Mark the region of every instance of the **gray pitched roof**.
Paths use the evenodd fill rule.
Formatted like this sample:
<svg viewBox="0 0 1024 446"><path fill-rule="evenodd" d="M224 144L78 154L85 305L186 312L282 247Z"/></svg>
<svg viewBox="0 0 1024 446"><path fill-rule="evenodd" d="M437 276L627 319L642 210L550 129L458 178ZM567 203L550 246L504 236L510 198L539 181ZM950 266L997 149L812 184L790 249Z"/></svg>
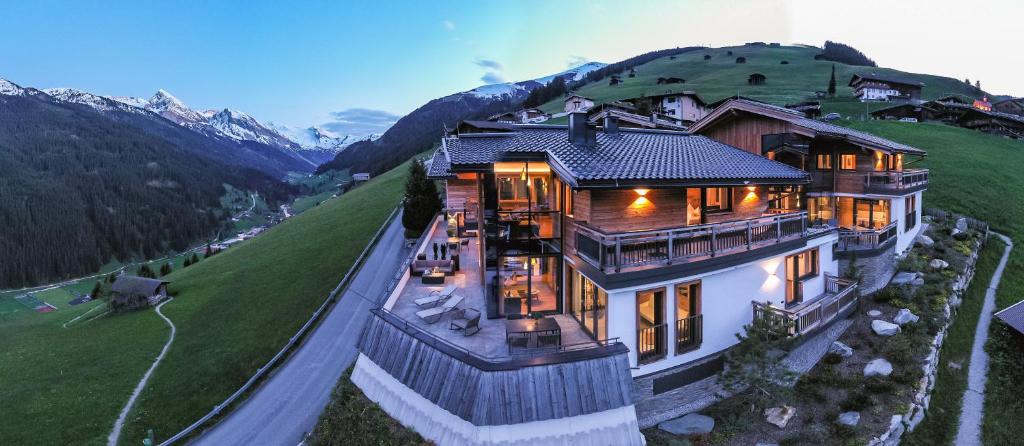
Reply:
<svg viewBox="0 0 1024 446"><path fill-rule="evenodd" d="M429 163L428 176L436 178L444 178L451 177L452 173L450 169L450 164L444 151L442 150L436 150Z"/></svg>
<svg viewBox="0 0 1024 446"><path fill-rule="evenodd" d="M595 145L591 146L575 145L569 142L567 126L529 125L516 125L514 132L469 134L445 140L446 159L455 170L461 165L481 165L503 160L513 153L529 153L546 154L549 161L571 181L576 181L577 185L622 182L636 183L645 181L702 184L732 184L744 181L771 183L802 183L808 180L808 174L795 168L716 141L706 137L682 132L630 129L622 129L617 133L597 132Z"/></svg>
<svg viewBox="0 0 1024 446"><path fill-rule="evenodd" d="M154 295L161 285L169 282L160 280L134 276L122 275L117 277L111 288L112 291L118 294L125 295L143 296L146 297Z"/></svg>
<svg viewBox="0 0 1024 446"><path fill-rule="evenodd" d="M1024 301L1021 301L996 313L995 316L1020 333L1024 333Z"/></svg>
<svg viewBox="0 0 1024 446"><path fill-rule="evenodd" d="M895 83L921 87L925 85L924 83L912 78L891 74L880 74L872 72L870 73L858 73L853 75L848 85L851 86L858 77L867 80L875 80L890 83Z"/></svg>
<svg viewBox="0 0 1024 446"><path fill-rule="evenodd" d="M885 150L925 156L925 151L914 147L899 143L864 132L809 118L801 112L773 105L747 99L732 99L717 108L711 113L690 127L690 131L699 133L723 116L729 116L726 111L732 109L737 109L756 114L786 121L811 131L818 135L847 139L857 144L866 145Z"/></svg>

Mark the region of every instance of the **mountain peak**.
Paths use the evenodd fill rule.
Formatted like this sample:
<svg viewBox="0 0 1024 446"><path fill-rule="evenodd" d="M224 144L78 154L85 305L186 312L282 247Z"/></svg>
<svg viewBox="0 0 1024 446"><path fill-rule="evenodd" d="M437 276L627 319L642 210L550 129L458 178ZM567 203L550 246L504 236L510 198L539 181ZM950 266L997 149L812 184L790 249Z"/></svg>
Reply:
<svg viewBox="0 0 1024 446"><path fill-rule="evenodd" d="M14 83L0 77L0 95L20 96L24 94L24 89Z"/></svg>

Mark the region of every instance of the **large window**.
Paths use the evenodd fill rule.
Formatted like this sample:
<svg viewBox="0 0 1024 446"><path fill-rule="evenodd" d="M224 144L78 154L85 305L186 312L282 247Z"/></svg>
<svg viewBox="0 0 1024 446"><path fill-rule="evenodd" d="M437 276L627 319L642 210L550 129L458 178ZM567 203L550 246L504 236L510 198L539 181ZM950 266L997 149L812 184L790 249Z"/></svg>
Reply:
<svg viewBox="0 0 1024 446"><path fill-rule="evenodd" d="M570 299L571 313L589 335L598 340L607 339L607 292L600 288L585 276L570 267L571 271L570 288Z"/></svg>
<svg viewBox="0 0 1024 446"><path fill-rule="evenodd" d="M665 292L664 288L636 292L637 318L637 347L638 363L652 362L665 356L667 349L667 327L665 315Z"/></svg>
<svg viewBox="0 0 1024 446"><path fill-rule="evenodd" d="M808 205L809 217L812 224L832 224L835 217L833 206L833 199L830 197L810 197Z"/></svg>
<svg viewBox="0 0 1024 446"><path fill-rule="evenodd" d="M817 154L817 169L822 170L832 170L832 154Z"/></svg>
<svg viewBox="0 0 1024 446"><path fill-rule="evenodd" d="M705 201L704 205L704 209L709 212L722 212L731 211L732 207L732 189L727 187L717 187L715 188L708 188L704 189L704 197Z"/></svg>
<svg viewBox="0 0 1024 446"><path fill-rule="evenodd" d="M856 170L856 154L844 154L840 156L840 169L845 170Z"/></svg>
<svg viewBox="0 0 1024 446"><path fill-rule="evenodd" d="M916 226L918 218L917 219L916 195L911 195L905 198L905 216L906 214L904 232L908 232Z"/></svg>
<svg viewBox="0 0 1024 446"><path fill-rule="evenodd" d="M786 304L793 304L802 302L804 298L803 293L803 282L819 275L819 257L818 248L809 250L805 251L786 257L785 263L786 271Z"/></svg>
<svg viewBox="0 0 1024 446"><path fill-rule="evenodd" d="M700 281L679 284L675 286L676 296L676 347L675 354L681 354L698 348L702 340L702 329Z"/></svg>

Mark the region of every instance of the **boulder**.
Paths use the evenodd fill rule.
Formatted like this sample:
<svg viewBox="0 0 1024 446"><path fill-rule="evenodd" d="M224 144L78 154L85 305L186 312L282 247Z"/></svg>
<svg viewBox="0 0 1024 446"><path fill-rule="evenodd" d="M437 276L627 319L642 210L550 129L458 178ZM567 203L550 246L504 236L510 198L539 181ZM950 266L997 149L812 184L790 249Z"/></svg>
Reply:
<svg viewBox="0 0 1024 446"><path fill-rule="evenodd" d="M941 270L949 267L949 263L941 259L936 259L930 260L929 265L931 268Z"/></svg>
<svg viewBox="0 0 1024 446"><path fill-rule="evenodd" d="M924 285L924 281L923 277L917 277L910 282L910 285L915 287Z"/></svg>
<svg viewBox="0 0 1024 446"><path fill-rule="evenodd" d="M853 349L847 345L839 341L835 341L830 345L829 349L829 353L833 353L838 355L842 357L849 357L853 355Z"/></svg>
<svg viewBox="0 0 1024 446"><path fill-rule="evenodd" d="M788 423L796 413L796 408L784 405L784 406L765 409L764 413L767 422L781 428L785 428Z"/></svg>
<svg viewBox="0 0 1024 446"><path fill-rule="evenodd" d="M960 232L965 232L968 228L967 219L963 217L959 217L961 218L958 218L955 224L954 228Z"/></svg>
<svg viewBox="0 0 1024 446"><path fill-rule="evenodd" d="M896 316L894 317L893 322L901 326L910 323L914 323L919 320L919 316L915 315L908 309L904 308L899 310Z"/></svg>
<svg viewBox="0 0 1024 446"><path fill-rule="evenodd" d="M883 313L881 311L877 310L870 310L866 313L869 317L873 318L877 318L881 317Z"/></svg>
<svg viewBox="0 0 1024 446"><path fill-rule="evenodd" d="M893 369L892 364L883 358L877 358L866 364L863 373L865 377L878 376L887 377L892 373Z"/></svg>
<svg viewBox="0 0 1024 446"><path fill-rule="evenodd" d="M891 280L891 285L898 286L906 285L919 278L918 277L917 274L912 272L904 272L906 271L897 273Z"/></svg>
<svg viewBox="0 0 1024 446"><path fill-rule="evenodd" d="M876 319L872 321L871 325L872 329L877 335L886 337L895 335L901 331L900 326L883 320Z"/></svg>
<svg viewBox="0 0 1024 446"><path fill-rule="evenodd" d="M841 424L849 426L856 426L859 424L860 416L859 412L854 411L850 412L846 412L839 414L837 421Z"/></svg>
<svg viewBox="0 0 1024 446"><path fill-rule="evenodd" d="M924 247L929 247L933 246L935 242L934 241L931 237L921 234L918 239L916 243Z"/></svg>
<svg viewBox="0 0 1024 446"><path fill-rule="evenodd" d="M658 428L663 431L676 435L684 436L703 435L707 435L713 430L715 423L713 418L703 415L695 413L691 413L679 418L663 422L658 424Z"/></svg>

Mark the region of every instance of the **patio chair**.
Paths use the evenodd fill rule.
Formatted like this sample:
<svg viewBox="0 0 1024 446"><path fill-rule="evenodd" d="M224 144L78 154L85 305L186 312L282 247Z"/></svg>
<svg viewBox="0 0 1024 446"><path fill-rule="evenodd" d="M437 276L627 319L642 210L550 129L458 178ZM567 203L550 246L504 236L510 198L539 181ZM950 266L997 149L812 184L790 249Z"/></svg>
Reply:
<svg viewBox="0 0 1024 446"><path fill-rule="evenodd" d="M454 310L464 299L462 295L455 294L445 301L441 306L437 306L416 312L416 315L427 323L432 324L438 322L447 313Z"/></svg>
<svg viewBox="0 0 1024 446"><path fill-rule="evenodd" d="M457 289L456 285L448 285L442 290L433 290L425 297L419 298L414 300L415 304L420 307L431 307L435 306L439 303L450 298Z"/></svg>
<svg viewBox="0 0 1024 446"><path fill-rule="evenodd" d="M504 311L508 319L518 319L522 318L522 314L521 310L522 304L519 298L507 297L504 300Z"/></svg>
<svg viewBox="0 0 1024 446"><path fill-rule="evenodd" d="M451 320L449 330L463 330L464 336L469 336L477 333L481 329L479 325L481 315L480 311L473 309L462 309L456 311L453 315Z"/></svg>

